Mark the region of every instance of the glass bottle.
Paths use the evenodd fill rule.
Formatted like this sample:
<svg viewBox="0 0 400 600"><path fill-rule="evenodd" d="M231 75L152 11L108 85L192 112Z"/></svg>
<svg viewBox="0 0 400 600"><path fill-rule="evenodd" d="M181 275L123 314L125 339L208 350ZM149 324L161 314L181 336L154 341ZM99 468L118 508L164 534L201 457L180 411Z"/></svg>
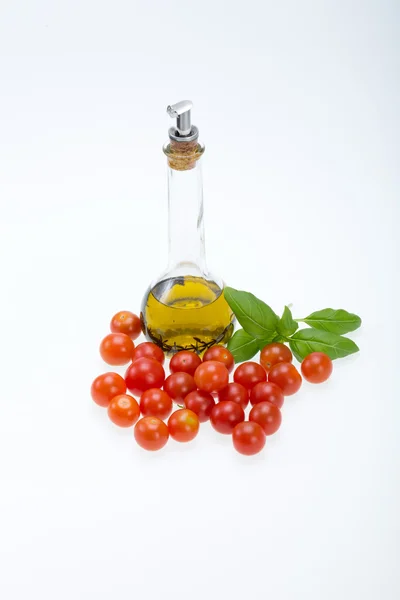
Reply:
<svg viewBox="0 0 400 600"><path fill-rule="evenodd" d="M232 336L234 316L223 295L223 281L207 271L205 256L202 177L201 172L201 158L204 152L204 147L198 140L198 128L191 124L191 114L192 102L182 101L167 108L167 112L172 118L176 118L176 126L169 129L169 139L163 149L168 161L169 253L168 267L162 275L152 282L143 299L141 313L142 327L147 339L154 342L170 355L182 349L195 351L200 355L208 348L217 343L224 343Z"/></svg>

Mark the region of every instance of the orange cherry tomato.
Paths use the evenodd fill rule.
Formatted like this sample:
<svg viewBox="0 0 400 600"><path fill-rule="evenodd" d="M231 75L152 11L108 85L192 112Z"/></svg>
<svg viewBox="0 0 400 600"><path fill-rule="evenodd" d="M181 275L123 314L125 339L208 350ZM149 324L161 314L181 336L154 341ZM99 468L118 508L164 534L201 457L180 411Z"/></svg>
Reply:
<svg viewBox="0 0 400 600"><path fill-rule="evenodd" d="M194 381L198 388L209 393L217 392L225 387L229 381L229 372L222 362L208 360L210 361L203 362L196 370L194 377Z"/></svg>
<svg viewBox="0 0 400 600"><path fill-rule="evenodd" d="M137 339L141 332L141 322L139 317L133 313L129 311L120 311L113 316L110 324L110 328L113 333L123 333L129 336L133 340Z"/></svg>
<svg viewBox="0 0 400 600"><path fill-rule="evenodd" d="M102 341L100 345L100 352L101 356L105 362L111 365L123 365L129 362L132 358L134 348L134 344L130 337L123 333L109 333Z"/></svg>
<svg viewBox="0 0 400 600"><path fill-rule="evenodd" d="M134 430L134 436L136 441L144 450L155 451L159 450L165 446L169 437L169 433L167 425L161 420L151 416L140 419L136 424Z"/></svg>
<svg viewBox="0 0 400 600"><path fill-rule="evenodd" d="M111 401L108 407L108 416L113 423L121 427L129 427L134 425L140 417L140 409L136 400L131 395L123 394L114 397Z"/></svg>
<svg viewBox="0 0 400 600"><path fill-rule="evenodd" d="M203 357L203 362L210 361L215 361L220 362L225 365L225 366L230 374L234 367L234 357L228 349L223 346L219 345L214 345L206 351Z"/></svg>
<svg viewBox="0 0 400 600"><path fill-rule="evenodd" d="M268 370L276 364L283 362L292 362L293 356L291 351L284 343L274 342L267 345L261 350L260 357L260 362L267 372Z"/></svg>
<svg viewBox="0 0 400 600"><path fill-rule="evenodd" d="M168 424L168 429L171 437L179 442L187 442L193 440L196 436L199 430L199 418L194 412L188 409L181 409L176 411L169 417Z"/></svg>
<svg viewBox="0 0 400 600"><path fill-rule="evenodd" d="M91 388L91 395L93 399L99 406L106 407L108 406L113 397L125 393L127 388L124 379L119 374L112 372L108 372L98 376L93 382Z"/></svg>

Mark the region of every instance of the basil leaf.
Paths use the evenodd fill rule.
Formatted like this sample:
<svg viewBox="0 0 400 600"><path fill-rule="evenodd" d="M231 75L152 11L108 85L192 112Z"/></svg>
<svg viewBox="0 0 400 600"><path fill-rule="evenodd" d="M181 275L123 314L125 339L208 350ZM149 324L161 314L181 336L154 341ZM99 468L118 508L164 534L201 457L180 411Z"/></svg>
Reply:
<svg viewBox="0 0 400 600"><path fill-rule="evenodd" d="M313 313L304 319L302 321L314 328L338 334L344 334L355 330L361 326L361 319L358 315L350 313L342 309L337 309L327 308Z"/></svg>
<svg viewBox="0 0 400 600"><path fill-rule="evenodd" d="M351 339L333 333L312 328L305 328L295 333L291 338L289 342L290 347L293 353L299 361L303 360L307 355L313 352L325 352L332 360L346 356L356 352L360 349Z"/></svg>
<svg viewBox="0 0 400 600"><path fill-rule="evenodd" d="M258 351L258 344L256 340L242 329L236 331L232 337L228 342L227 346L230 351L233 355L236 362L242 362L248 360L254 356Z"/></svg>
<svg viewBox="0 0 400 600"><path fill-rule="evenodd" d="M288 306L285 306L282 316L279 321L277 325L277 330L280 335L286 337L291 336L298 328L298 322L293 319L291 311Z"/></svg>
<svg viewBox="0 0 400 600"><path fill-rule="evenodd" d="M240 324L247 333L254 338L265 340L267 343L272 340L276 333L276 329L279 318L269 306L250 293L242 291L236 290L230 287L225 287L224 292L225 298Z"/></svg>

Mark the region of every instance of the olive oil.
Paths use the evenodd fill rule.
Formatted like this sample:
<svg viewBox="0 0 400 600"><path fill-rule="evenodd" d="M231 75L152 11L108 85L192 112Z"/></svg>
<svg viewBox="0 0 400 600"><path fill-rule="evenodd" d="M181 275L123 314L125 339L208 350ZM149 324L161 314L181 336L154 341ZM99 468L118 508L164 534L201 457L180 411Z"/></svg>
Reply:
<svg viewBox="0 0 400 600"><path fill-rule="evenodd" d="M191 350L201 354L209 347L216 343L224 343L232 336L234 316L224 297L222 289L213 281L209 281L202 277L188 276L168 278L157 283L144 298L141 316L143 329L147 337L159 345L165 351L171 354L183 349Z"/></svg>

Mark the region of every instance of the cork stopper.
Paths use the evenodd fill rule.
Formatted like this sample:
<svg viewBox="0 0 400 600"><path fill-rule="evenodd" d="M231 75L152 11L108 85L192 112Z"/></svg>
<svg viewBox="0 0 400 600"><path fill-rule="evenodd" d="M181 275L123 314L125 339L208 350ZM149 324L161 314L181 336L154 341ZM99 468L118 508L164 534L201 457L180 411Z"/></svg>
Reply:
<svg viewBox="0 0 400 600"><path fill-rule="evenodd" d="M197 140L189 142L177 142L172 140L165 145L163 149L168 159L168 163L169 167L175 170L182 171L193 169L197 162L204 152L204 146L197 141Z"/></svg>

